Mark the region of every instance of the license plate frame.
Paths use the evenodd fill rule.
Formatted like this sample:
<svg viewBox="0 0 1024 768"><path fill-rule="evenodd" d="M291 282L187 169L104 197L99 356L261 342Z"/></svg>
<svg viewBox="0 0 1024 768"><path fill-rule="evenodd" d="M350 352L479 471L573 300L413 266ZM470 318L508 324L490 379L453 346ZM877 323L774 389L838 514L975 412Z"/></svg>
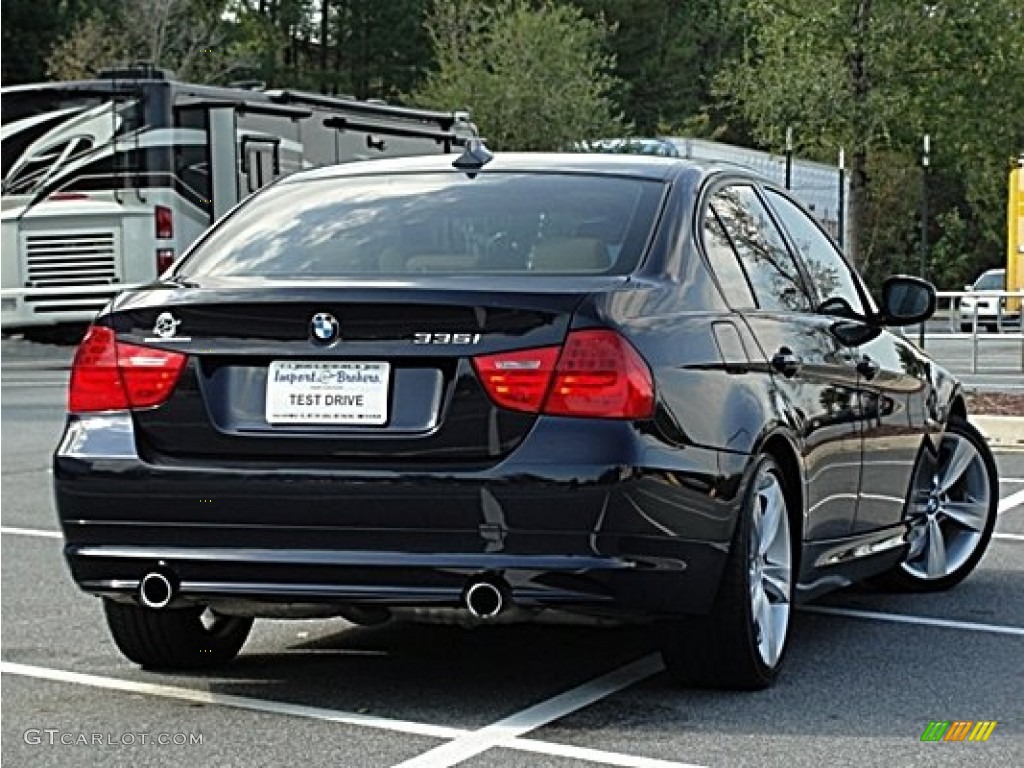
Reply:
<svg viewBox="0 0 1024 768"><path fill-rule="evenodd" d="M379 427L387 425L389 414L391 364L381 361L343 361L275 360L268 365L265 394L265 416L267 423L273 426L326 426Z"/></svg>

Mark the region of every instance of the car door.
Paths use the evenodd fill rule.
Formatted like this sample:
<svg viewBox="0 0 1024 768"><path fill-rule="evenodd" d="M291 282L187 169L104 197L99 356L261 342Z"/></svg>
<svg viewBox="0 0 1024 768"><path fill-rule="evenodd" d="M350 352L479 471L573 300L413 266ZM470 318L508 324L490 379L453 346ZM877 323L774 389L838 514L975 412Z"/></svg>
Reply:
<svg viewBox="0 0 1024 768"><path fill-rule="evenodd" d="M842 347L832 329L835 319L815 312L811 293L791 252L754 185L734 182L715 191L707 215L714 217L734 254L754 298L751 307L734 307L745 318L771 367L774 391L782 419L788 421L800 445L805 473L805 539L826 539L848 535L855 517L860 478L861 443L857 373L848 350Z"/></svg>
<svg viewBox="0 0 1024 768"><path fill-rule="evenodd" d="M909 342L877 325L871 318L877 313L861 280L831 241L808 215L779 191L767 188L765 195L809 275L819 313L834 318L833 330L859 374L859 413L863 443L861 478L854 532L867 531L897 523L901 519L913 470L925 429L927 362Z"/></svg>

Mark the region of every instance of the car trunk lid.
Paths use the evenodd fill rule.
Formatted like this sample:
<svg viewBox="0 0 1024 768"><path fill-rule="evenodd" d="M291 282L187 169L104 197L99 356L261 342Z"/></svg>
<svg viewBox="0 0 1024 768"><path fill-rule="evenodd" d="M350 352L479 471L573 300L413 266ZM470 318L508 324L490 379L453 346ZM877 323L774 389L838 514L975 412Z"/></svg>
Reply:
<svg viewBox="0 0 1024 768"><path fill-rule="evenodd" d="M472 366L473 356L562 344L574 312L587 295L621 286L627 277L511 278L496 288L496 279L454 277L398 281L347 281L338 284L234 278L203 281L186 287L170 285L135 294L118 304L110 320L121 342L181 351L189 356L189 364L168 401L156 408L135 411L138 448L152 461L268 462L335 465L339 462L492 462L509 453L527 434L537 416L497 408L487 396ZM338 338L318 339L316 323L333 329Z"/></svg>

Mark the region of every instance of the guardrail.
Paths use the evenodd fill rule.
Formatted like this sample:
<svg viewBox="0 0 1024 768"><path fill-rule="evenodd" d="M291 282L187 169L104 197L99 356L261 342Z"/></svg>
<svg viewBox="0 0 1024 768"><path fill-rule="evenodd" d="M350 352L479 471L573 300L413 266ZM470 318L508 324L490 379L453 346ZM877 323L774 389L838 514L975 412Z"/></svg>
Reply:
<svg viewBox="0 0 1024 768"><path fill-rule="evenodd" d="M979 346L982 342L995 341L1005 341L1007 337L1005 332L1014 327L1018 330L1021 342L1020 369L1024 373L1024 323L1021 318L1024 313L1024 291L989 291L982 293L971 291L939 291L937 297L936 316L947 313L950 333L965 332L970 334L972 339L972 373L977 373L978 369ZM991 335L979 334L979 322L978 301L988 301L996 298L995 333ZM973 309L962 310L960 303L965 296L976 300ZM1008 298L1021 300L1015 312L1007 312ZM969 320L971 327L969 331L963 331L962 325L965 320ZM988 325L987 315L982 325ZM944 302L948 302L946 309L942 309Z"/></svg>

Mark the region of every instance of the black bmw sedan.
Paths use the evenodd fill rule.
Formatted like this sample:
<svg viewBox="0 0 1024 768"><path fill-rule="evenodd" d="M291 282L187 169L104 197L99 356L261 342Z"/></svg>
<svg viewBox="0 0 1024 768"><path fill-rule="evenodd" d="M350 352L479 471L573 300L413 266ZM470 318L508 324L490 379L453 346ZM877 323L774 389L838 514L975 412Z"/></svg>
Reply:
<svg viewBox="0 0 1024 768"><path fill-rule="evenodd" d="M156 283L123 294L99 315L78 350L71 373L67 427L54 456L55 493L71 574L81 589L101 597L113 639L127 657L150 668L177 669L226 663L240 651L255 617L342 617L361 624L406 617L484 622L560 618L645 622L657 636L670 672L687 685L758 688L773 681L784 658L793 605L864 578L912 592L951 588L973 571L987 546L996 517L996 469L986 443L970 425L959 384L893 328L925 320L935 307L934 290L917 278L890 277L876 302L826 234L787 193L740 169L649 156L491 154L475 143L463 156L372 161L294 174L251 197L216 225Z"/></svg>

